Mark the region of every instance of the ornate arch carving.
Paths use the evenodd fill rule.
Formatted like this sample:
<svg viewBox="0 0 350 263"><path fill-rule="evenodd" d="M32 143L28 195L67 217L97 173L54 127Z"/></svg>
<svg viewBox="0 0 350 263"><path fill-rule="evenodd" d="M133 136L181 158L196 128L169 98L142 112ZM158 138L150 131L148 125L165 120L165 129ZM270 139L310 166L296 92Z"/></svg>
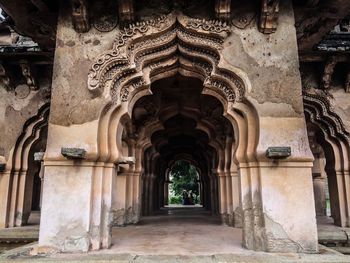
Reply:
<svg viewBox="0 0 350 263"><path fill-rule="evenodd" d="M319 94L316 92L311 92L303 89L303 99L306 116L310 121L316 124L332 138L337 140L342 139L350 145L350 134L345 128L343 123L341 119L334 111L328 99L325 95Z"/></svg>
<svg viewBox="0 0 350 263"><path fill-rule="evenodd" d="M91 67L88 78L88 89L98 94L102 93L109 98L116 104L128 101L137 91L149 88L151 82L164 76L169 76L178 73L187 76L196 76L202 80L206 88L214 90L231 102L239 102L243 101L245 90L242 79L232 71L220 68L219 64L221 57L220 52L223 42L230 32L229 26L219 21L209 21L189 18L180 14L174 13L149 21L133 24L121 30L116 39L112 49L102 54Z"/></svg>
<svg viewBox="0 0 350 263"><path fill-rule="evenodd" d="M304 111L305 111L306 120L317 127L321 131L322 135L317 138L324 148L327 162L326 169L329 184L332 203L332 215L335 220L335 224L342 226L349 226L350 222L350 214L347 208L349 207L350 201L350 189L347 183L342 183L348 181L350 166L350 133L346 130L340 117L334 112L330 102L326 96L317 90L310 90L303 90Z"/></svg>

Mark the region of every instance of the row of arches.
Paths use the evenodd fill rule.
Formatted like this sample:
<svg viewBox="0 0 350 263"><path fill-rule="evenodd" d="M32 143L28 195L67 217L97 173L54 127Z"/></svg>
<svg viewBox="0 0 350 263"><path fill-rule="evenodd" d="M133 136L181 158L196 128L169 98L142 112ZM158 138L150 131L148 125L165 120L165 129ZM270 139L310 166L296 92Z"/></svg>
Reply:
<svg viewBox="0 0 350 263"><path fill-rule="evenodd" d="M11 150L5 170L1 172L0 181L1 188L5 190L0 192L0 198L2 201L0 205L1 227L16 227L26 225L32 210L39 210L41 205L42 180L44 171L42 162L39 160L35 162L34 153L39 152L44 153L46 149L48 125L49 108L49 104L46 104L39 109L37 114L25 122L22 132L18 138L13 150Z"/></svg>
<svg viewBox="0 0 350 263"><path fill-rule="evenodd" d="M350 227L350 178L349 174L350 168L349 164L350 158L350 152L349 133L345 130L342 122L338 115L331 110L330 104L326 98L314 93L310 91L304 91L303 96L305 112L305 117L308 124L307 126L310 139L313 143L319 146L319 150L314 150L315 161L314 166L318 166L317 162L324 161L321 165L326 175L328 183L330 203L331 214L335 224L342 227ZM324 206L324 191L319 195L315 196L316 202L319 198ZM315 149L316 147L310 147Z"/></svg>
<svg viewBox="0 0 350 263"><path fill-rule="evenodd" d="M229 32L227 25L192 19L176 14L172 14L154 21L133 25L121 31L112 50L105 52L93 65L89 74L88 87L94 97L103 96L99 119L88 125L97 131L92 144L84 160L69 160L57 155L57 149L68 145L55 145L54 136L49 137L49 148L45 158L45 180L39 248L52 247L64 251L97 249L111 247L111 226L138 222L141 216L151 214L164 204L164 190L169 170L175 161L184 159L196 164L199 174L204 206L222 217L222 221L229 225L243 227L242 244L249 249L271 251L315 251L317 235L313 217L300 223L300 212L304 219L315 214L311 211L312 193L310 159L305 152L287 160L271 162L265 155L266 148L256 152L263 121L245 94L251 87L247 74L224 60L221 53L222 45ZM51 131L77 131L86 132L86 126L62 127L51 125ZM9 222L15 222L14 213L18 198L15 190L15 198L11 198ZM303 198L296 194L291 198L292 193L304 193L308 196L304 206L298 206L298 211L292 211ZM9 172L17 186L16 172ZM79 141L72 143L81 147L87 142ZM21 160L20 154L9 160ZM287 193L282 183L289 184ZM26 171L24 165L18 172ZM274 200L277 193L280 200ZM304 121L299 117L298 123Z"/></svg>

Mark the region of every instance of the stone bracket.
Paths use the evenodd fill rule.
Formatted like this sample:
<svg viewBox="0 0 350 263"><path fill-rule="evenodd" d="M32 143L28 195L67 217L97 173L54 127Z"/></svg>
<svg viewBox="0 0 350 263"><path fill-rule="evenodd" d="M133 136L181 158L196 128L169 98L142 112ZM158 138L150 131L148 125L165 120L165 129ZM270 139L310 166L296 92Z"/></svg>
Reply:
<svg viewBox="0 0 350 263"><path fill-rule="evenodd" d="M136 160L136 158L134 157L121 157L118 162L114 163L117 164L135 164Z"/></svg>
<svg viewBox="0 0 350 263"><path fill-rule="evenodd" d="M38 161L39 162L43 161L45 153L46 152L35 152L34 155L34 161Z"/></svg>
<svg viewBox="0 0 350 263"><path fill-rule="evenodd" d="M134 12L133 1L131 0L118 0L119 19L122 26L133 21L134 19Z"/></svg>
<svg viewBox="0 0 350 263"><path fill-rule="evenodd" d="M335 67L338 62L338 60L336 57L332 56L327 59L324 69L324 72L322 77L321 84L322 88L327 89L330 87L330 82L331 84L332 77L334 70Z"/></svg>
<svg viewBox="0 0 350 263"><path fill-rule="evenodd" d="M73 26L76 31L76 32L81 33L88 32L90 28L89 18L88 9L88 5L86 0L73 0L71 1L72 11L72 18Z"/></svg>
<svg viewBox="0 0 350 263"><path fill-rule="evenodd" d="M286 158L290 156L291 156L291 147L287 146L284 146L280 147L268 147L267 151L266 152L266 157L268 158L275 159Z"/></svg>
<svg viewBox="0 0 350 263"><path fill-rule="evenodd" d="M269 34L274 33L277 29L277 24L279 12L279 0L262 0L260 17L259 26L259 31L265 34Z"/></svg>
<svg viewBox="0 0 350 263"><path fill-rule="evenodd" d="M26 78L26 82L30 90L37 90L38 88L36 84L36 82L34 77L32 74L32 69L28 61L26 60L21 60L20 62L20 66L22 70L22 75Z"/></svg>
<svg viewBox="0 0 350 263"><path fill-rule="evenodd" d="M231 16L231 0L216 0L215 3L215 14L218 19L229 20Z"/></svg>
<svg viewBox="0 0 350 263"><path fill-rule="evenodd" d="M77 148L61 148L61 154L65 157L69 159L85 159L86 157L86 151L85 149Z"/></svg>

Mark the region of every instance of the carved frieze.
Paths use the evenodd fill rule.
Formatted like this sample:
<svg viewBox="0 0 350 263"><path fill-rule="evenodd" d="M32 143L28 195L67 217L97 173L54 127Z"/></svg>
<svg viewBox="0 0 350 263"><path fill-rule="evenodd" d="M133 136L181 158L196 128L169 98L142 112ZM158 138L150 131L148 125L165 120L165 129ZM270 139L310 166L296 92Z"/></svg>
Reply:
<svg viewBox="0 0 350 263"><path fill-rule="evenodd" d="M229 26L225 23L218 21L209 21L189 18L183 15L172 13L172 14L147 21L131 24L120 31L114 43L113 48L100 56L92 66L88 78L88 89L99 94L105 90L109 90L112 101L116 103L128 101L131 94L142 88L149 86L153 78L163 74L171 74L177 71L181 74L197 76L205 80L205 86L214 89L225 96L228 101L242 101L244 94L244 86L241 79L233 73L227 70L223 71L218 67L220 60L220 52L223 42L230 32Z"/></svg>
<svg viewBox="0 0 350 263"><path fill-rule="evenodd" d="M277 25L279 12L279 0L262 0L261 3L261 10L260 14L259 29L261 33L268 34L274 33L277 29Z"/></svg>

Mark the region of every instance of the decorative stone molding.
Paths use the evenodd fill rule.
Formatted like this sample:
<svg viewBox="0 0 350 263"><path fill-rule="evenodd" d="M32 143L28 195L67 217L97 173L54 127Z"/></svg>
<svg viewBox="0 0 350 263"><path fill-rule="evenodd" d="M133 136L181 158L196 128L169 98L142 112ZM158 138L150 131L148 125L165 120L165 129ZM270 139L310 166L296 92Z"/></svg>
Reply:
<svg viewBox="0 0 350 263"><path fill-rule="evenodd" d="M262 0L261 7L260 19L259 24L259 31L265 34L269 34L274 33L277 29L277 23L279 12L279 0Z"/></svg>
<svg viewBox="0 0 350 263"><path fill-rule="evenodd" d="M100 56L92 66L88 78L88 86L89 90L98 94L109 91L111 99L114 103L126 102L136 91L149 87L151 80L162 74L169 74L169 72L198 76L203 79L205 87L212 89L222 94L229 101L242 101L245 93L243 82L239 77L229 70L223 70L219 68L220 57L219 52L225 39L230 31L230 27L225 23L218 21L209 21L189 18L183 15L173 13L166 16L162 16L152 20L132 24L120 31L114 43L113 49L106 52Z"/></svg>
<svg viewBox="0 0 350 263"><path fill-rule="evenodd" d="M26 78L26 82L30 89L31 90L37 90L38 88L36 84L35 78L33 77L31 67L28 61L24 60L23 60L21 61L20 62L20 66L22 70L22 75Z"/></svg>
<svg viewBox="0 0 350 263"><path fill-rule="evenodd" d="M83 33L89 31L90 27L88 9L88 5L87 0L73 0L71 1L72 13L72 20L74 28L78 33Z"/></svg>

